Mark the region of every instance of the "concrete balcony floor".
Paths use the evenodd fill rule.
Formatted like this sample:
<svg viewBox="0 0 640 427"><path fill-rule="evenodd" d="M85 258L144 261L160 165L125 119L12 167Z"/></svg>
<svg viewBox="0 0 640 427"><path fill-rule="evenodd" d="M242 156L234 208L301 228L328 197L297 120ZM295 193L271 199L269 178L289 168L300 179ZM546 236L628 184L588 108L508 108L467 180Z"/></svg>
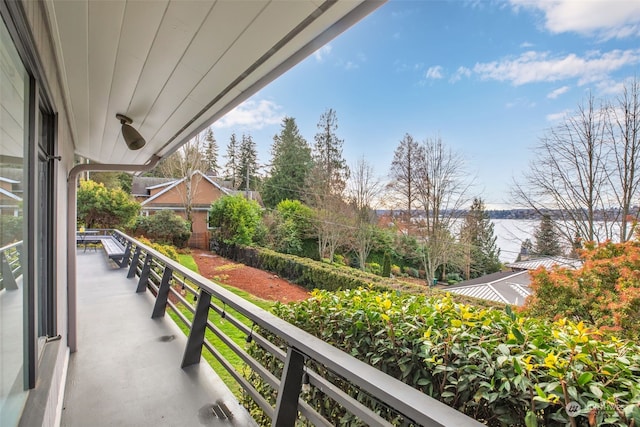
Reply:
<svg viewBox="0 0 640 427"><path fill-rule="evenodd" d="M109 262L101 250L84 252L80 249L77 254L78 300L78 350L70 356L61 425L66 427L105 426L254 426L254 422L219 378L205 362L184 369L180 369L186 337L169 317L151 320L154 299L150 293L136 294L137 278L126 279L127 268L119 269ZM226 407L231 415L230 419L218 415L221 406Z"/></svg>

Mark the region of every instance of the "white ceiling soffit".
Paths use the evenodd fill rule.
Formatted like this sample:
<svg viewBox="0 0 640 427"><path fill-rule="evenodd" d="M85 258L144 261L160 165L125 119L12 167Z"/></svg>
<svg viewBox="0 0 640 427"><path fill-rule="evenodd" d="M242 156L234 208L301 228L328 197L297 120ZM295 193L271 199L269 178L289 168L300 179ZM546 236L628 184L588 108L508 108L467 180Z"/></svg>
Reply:
<svg viewBox="0 0 640 427"><path fill-rule="evenodd" d="M145 164L154 154L167 155L271 81L381 5L385 1L357 0L324 1L318 0L231 1L171 0L137 1L52 0L46 3L63 80L71 130L77 154L96 162L108 164ZM133 120L133 125L147 140L146 146L138 151L130 151L122 139L116 113L124 114Z"/></svg>

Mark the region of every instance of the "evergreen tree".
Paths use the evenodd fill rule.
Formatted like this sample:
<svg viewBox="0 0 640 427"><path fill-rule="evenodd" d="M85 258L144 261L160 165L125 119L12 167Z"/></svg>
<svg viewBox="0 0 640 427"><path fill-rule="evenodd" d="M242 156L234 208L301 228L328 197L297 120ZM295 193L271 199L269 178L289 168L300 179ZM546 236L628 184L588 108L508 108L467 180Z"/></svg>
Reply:
<svg viewBox="0 0 640 427"><path fill-rule="evenodd" d="M226 154L227 162L225 166L225 179L230 180L233 188L237 188L239 168L239 149L238 144L235 133L232 133L227 147L227 152Z"/></svg>
<svg viewBox="0 0 640 427"><path fill-rule="evenodd" d="M494 225L491 221L488 214L485 209L482 199L476 198L473 202L471 207L464 220L462 228L462 239L467 249L466 253L465 272L466 279L477 277L499 271L502 267L499 259L500 251L496 243L497 238L494 234Z"/></svg>
<svg viewBox="0 0 640 427"><path fill-rule="evenodd" d="M521 247L520 251L516 260L516 262L529 260L531 256L533 253L533 244L529 238L527 238L521 243Z"/></svg>
<svg viewBox="0 0 640 427"><path fill-rule="evenodd" d="M265 183L262 195L265 206L274 207L283 200L301 200L307 179L313 164L311 157L311 150L307 142L300 134L294 118L284 117L280 133L274 136L274 140L271 150L272 157L271 161L270 176Z"/></svg>
<svg viewBox="0 0 640 427"><path fill-rule="evenodd" d="M207 170L202 172L216 176L219 172L220 167L218 163L218 146L211 128L208 128L205 134L204 141L205 141L204 154L204 158Z"/></svg>
<svg viewBox="0 0 640 427"><path fill-rule="evenodd" d="M237 188L241 190L249 190L257 188L258 180L257 171L258 167L257 158L257 148L255 143L250 135L243 134L239 149L238 158L238 180L239 184Z"/></svg>
<svg viewBox="0 0 640 427"><path fill-rule="evenodd" d="M343 140L338 138L336 134L338 126L336 113L334 109L330 109L321 115L318 125L318 132L315 136L315 144L313 148L313 152L314 168L311 177L311 188L322 201L326 196L335 195L340 196L344 192L349 175L349 169L342 155ZM316 203L320 202L316 199Z"/></svg>
<svg viewBox="0 0 640 427"><path fill-rule="evenodd" d="M539 228L534 232L535 242L535 247L534 254L539 257L550 256L557 256L562 254L562 251L554 223L550 215L546 214L542 216Z"/></svg>

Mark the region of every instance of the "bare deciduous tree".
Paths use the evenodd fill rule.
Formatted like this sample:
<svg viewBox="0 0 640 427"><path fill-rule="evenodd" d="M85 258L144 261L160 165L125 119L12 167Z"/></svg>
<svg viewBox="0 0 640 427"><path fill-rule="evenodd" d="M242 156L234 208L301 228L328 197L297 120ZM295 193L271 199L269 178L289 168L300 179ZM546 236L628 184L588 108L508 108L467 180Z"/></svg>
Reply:
<svg viewBox="0 0 640 427"><path fill-rule="evenodd" d="M601 238L612 238L615 220L608 209L607 185L610 179L608 166L609 148L605 142L606 121L605 109L597 106L593 96L589 96L578 108L576 114L569 116L560 124L550 129L535 148L535 158L531 161L528 171L523 175L524 183L515 182L514 193L516 202L536 210L541 216L553 212L558 230L562 235L565 244L569 245L577 236L590 241L597 241Z"/></svg>
<svg viewBox="0 0 640 427"><path fill-rule="evenodd" d="M184 178L184 186L176 185L175 190L180 195L185 211L185 216L186 220L192 223L192 215L193 203L201 177L194 177L194 172L206 169L206 161L202 151L203 137L199 134L196 137L184 144L181 148L166 159L160 166L162 174L167 177Z"/></svg>
<svg viewBox="0 0 640 427"><path fill-rule="evenodd" d="M428 139L422 144L421 161L416 180L417 202L421 209L421 215L418 222L421 248L421 260L428 280L434 277L438 268L451 264L461 264L461 249L453 238L452 229L460 216L462 207L467 203L467 193L471 183L467 180L462 156L446 147L440 137Z"/></svg>
<svg viewBox="0 0 640 427"><path fill-rule="evenodd" d="M640 211L632 208L638 203L640 184L640 81L636 77L625 83L622 94L618 96L614 102L607 106L607 135L611 143L613 157L609 176L613 195L615 199L615 203L619 209L619 216L617 220L620 225L619 235L620 241L624 242L632 238L635 226L639 218Z"/></svg>
<svg viewBox="0 0 640 427"><path fill-rule="evenodd" d="M332 263L337 249L347 243L351 232L353 231L351 211L349 207L340 197L331 195L324 198L324 204L315 208L315 228L318 241L319 254L321 258L328 258Z"/></svg>
<svg viewBox="0 0 640 427"><path fill-rule="evenodd" d="M367 162L363 155L352 168L352 172L350 180L348 184L348 195L350 203L355 212L355 232L352 239L352 248L357 255L360 268L364 271L367 258L373 249L375 236L375 224L377 217L375 210L382 187L380 181L375 175L373 167Z"/></svg>
<svg viewBox="0 0 640 427"><path fill-rule="evenodd" d="M392 201L406 209L405 219L408 221L411 216L412 207L417 197L417 193L415 180L422 162L421 159L423 157L422 148L414 138L406 133L395 151L389 175L390 181L387 187Z"/></svg>

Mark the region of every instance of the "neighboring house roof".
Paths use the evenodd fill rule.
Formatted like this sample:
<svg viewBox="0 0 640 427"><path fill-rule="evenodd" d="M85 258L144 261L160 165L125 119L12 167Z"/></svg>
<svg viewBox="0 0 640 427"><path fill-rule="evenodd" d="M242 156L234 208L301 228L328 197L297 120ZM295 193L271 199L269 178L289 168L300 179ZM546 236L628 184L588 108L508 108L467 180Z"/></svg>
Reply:
<svg viewBox="0 0 640 427"><path fill-rule="evenodd" d="M249 200L255 200L261 207L265 207L263 202L260 194L258 191L254 191L238 190L228 190L231 195L240 195L247 196L247 192L249 197L245 197Z"/></svg>
<svg viewBox="0 0 640 427"><path fill-rule="evenodd" d="M0 188L0 194L1 194L10 198L17 201L22 201L22 198L4 189Z"/></svg>
<svg viewBox="0 0 640 427"><path fill-rule="evenodd" d="M185 181L188 177L184 177L180 179L173 182L164 189L153 196L145 200L141 204L141 206L144 207L148 205L158 198L170 191L177 186ZM217 183L209 177L203 174L199 171L197 171L192 174L192 177L197 174L217 188L224 194L231 194L231 190L222 187Z"/></svg>
<svg viewBox="0 0 640 427"><path fill-rule="evenodd" d="M534 270L540 267L544 267L546 269L550 269L554 266L564 267L572 269L579 269L582 265L582 261L578 259L562 257L558 256L559 257L545 257L505 264L506 267L515 270Z"/></svg>
<svg viewBox="0 0 640 427"><path fill-rule="evenodd" d="M0 176L0 181L5 182L11 184L18 184L20 181L15 180L3 177Z"/></svg>
<svg viewBox="0 0 640 427"><path fill-rule="evenodd" d="M153 177L142 177L134 176L132 180L131 194L134 196L140 196L145 197L149 195L149 189L157 188L158 186L167 185L175 181L177 178Z"/></svg>
<svg viewBox="0 0 640 427"><path fill-rule="evenodd" d="M454 293L512 305L523 305L526 297L532 293L529 287L530 280L529 271L510 271L495 273L478 278L462 282L456 285L447 287L446 291Z"/></svg>

